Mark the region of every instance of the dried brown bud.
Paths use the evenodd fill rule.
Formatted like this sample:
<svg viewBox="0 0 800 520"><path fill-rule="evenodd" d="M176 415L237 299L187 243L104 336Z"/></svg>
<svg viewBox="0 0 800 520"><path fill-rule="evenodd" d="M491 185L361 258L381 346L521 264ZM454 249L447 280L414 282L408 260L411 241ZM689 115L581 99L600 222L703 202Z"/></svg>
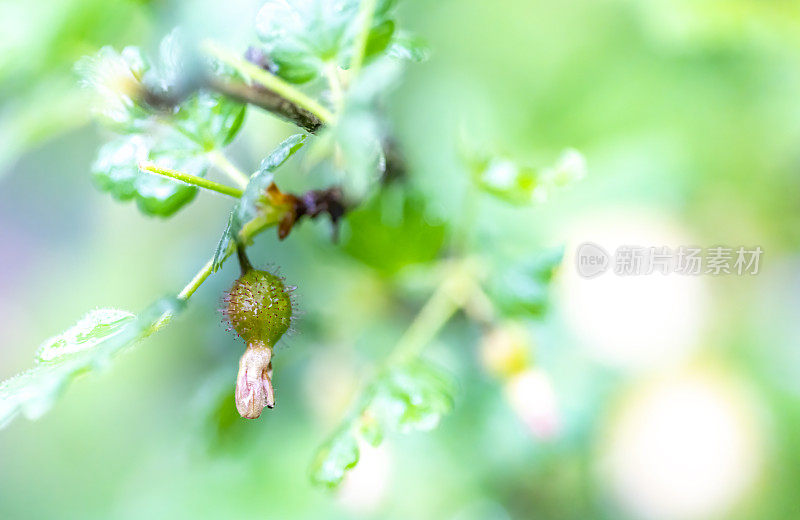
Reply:
<svg viewBox="0 0 800 520"><path fill-rule="evenodd" d="M272 371L271 360L272 348L263 342L253 342L248 345L247 349L240 359L235 395L237 409L241 416L245 418L254 419L259 417L264 407L274 408L274 392L271 381Z"/></svg>

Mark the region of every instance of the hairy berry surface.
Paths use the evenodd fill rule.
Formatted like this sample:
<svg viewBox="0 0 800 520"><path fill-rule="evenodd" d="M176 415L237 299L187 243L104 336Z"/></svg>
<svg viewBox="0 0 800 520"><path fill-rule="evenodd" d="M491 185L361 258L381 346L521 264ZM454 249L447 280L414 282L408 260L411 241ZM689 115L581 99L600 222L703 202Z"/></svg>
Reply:
<svg viewBox="0 0 800 520"><path fill-rule="evenodd" d="M291 324L293 308L290 292L291 288L287 288L282 278L267 271L252 269L235 281L226 299L225 313L233 329L248 343L263 342L272 347L287 331Z"/></svg>

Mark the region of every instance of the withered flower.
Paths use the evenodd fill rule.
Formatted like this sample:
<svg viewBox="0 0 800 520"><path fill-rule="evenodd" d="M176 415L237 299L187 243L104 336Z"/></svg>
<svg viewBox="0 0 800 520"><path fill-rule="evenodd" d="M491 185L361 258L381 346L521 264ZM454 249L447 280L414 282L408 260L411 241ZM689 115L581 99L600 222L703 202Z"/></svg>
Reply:
<svg viewBox="0 0 800 520"><path fill-rule="evenodd" d="M264 407L274 408L274 392L271 380L272 374L271 358L272 354L272 348L262 342L255 342L249 344L245 352L240 359L235 394L236 406L240 415L245 418L254 419L259 417Z"/></svg>

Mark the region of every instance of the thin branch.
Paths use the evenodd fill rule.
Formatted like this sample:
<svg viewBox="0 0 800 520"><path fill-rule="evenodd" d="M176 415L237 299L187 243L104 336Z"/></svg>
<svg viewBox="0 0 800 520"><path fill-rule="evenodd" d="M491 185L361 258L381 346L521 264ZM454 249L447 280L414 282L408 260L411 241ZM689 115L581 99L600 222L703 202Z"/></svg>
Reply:
<svg viewBox="0 0 800 520"><path fill-rule="evenodd" d="M205 264L205 265L181 291L177 296L180 299L184 301L188 300L209 276L212 272L213 262L213 258Z"/></svg>
<svg viewBox="0 0 800 520"><path fill-rule="evenodd" d="M211 41L207 40L202 43L203 51L224 63L234 68L241 73L287 100L317 116L324 123L331 121L335 118L330 111L315 100L294 87L289 83L239 56L219 46Z"/></svg>
<svg viewBox="0 0 800 520"><path fill-rule="evenodd" d="M407 361L418 356L423 348L434 338L454 313L465 305L475 290L475 280L478 270L477 266L473 260L466 259L451 267L446 277L422 308L398 342L387 360L390 363Z"/></svg>
<svg viewBox="0 0 800 520"><path fill-rule="evenodd" d="M193 81L188 82L175 92L164 92L143 88L141 94L143 101L152 108L167 113L199 89L205 89L219 93L240 102L257 106L312 133L317 132L324 123L317 115L275 92L264 87L258 83L250 84L232 80L208 73L199 76ZM265 74L272 74L265 69ZM252 66L259 68L256 64Z"/></svg>
<svg viewBox="0 0 800 520"><path fill-rule="evenodd" d="M273 91L256 85L248 85L244 83L226 80L216 77L207 78L208 88L243 103L255 105L288 121L311 133L317 132L323 124L322 120L314 113L285 98Z"/></svg>
<svg viewBox="0 0 800 520"><path fill-rule="evenodd" d="M177 180L192 185L236 198L240 198L244 192L236 188L219 183L200 177L176 170L160 167L151 163L139 163L140 170Z"/></svg>
<svg viewBox="0 0 800 520"><path fill-rule="evenodd" d="M342 88L342 84L339 78L338 71L338 66L333 61L325 66L324 72L329 84L331 99L333 105L336 113L340 115L344 102L344 93Z"/></svg>
<svg viewBox="0 0 800 520"><path fill-rule="evenodd" d="M369 33L371 29L376 4L376 0L362 0L359 9L359 18L361 22L360 30L354 43L354 51L350 66L350 81L352 82L358 75L364 60Z"/></svg>
<svg viewBox="0 0 800 520"><path fill-rule="evenodd" d="M283 239L297 222L304 217L313 219L325 214L329 216L334 226L334 233L339 220L348 208L347 204L343 201L341 191L336 188L330 188L326 190L312 190L297 196L289 194L280 194L287 197L289 203L284 215L260 215L244 224L239 232L237 243L248 243L254 237L270 226L279 225L279 238ZM201 269L179 294L178 298L188 300L213 271L214 257L212 257ZM240 265L244 271L249 262L243 263L244 256L242 250L240 258Z"/></svg>

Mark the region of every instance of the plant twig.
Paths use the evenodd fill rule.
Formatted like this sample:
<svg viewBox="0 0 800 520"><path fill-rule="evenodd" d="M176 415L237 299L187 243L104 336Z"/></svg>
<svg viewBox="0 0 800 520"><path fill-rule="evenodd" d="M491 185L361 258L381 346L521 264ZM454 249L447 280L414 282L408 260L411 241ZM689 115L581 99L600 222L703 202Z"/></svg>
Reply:
<svg viewBox="0 0 800 520"><path fill-rule="evenodd" d="M336 113L340 115L344 100L344 95L341 82L338 76L338 66L333 62L327 64L324 70L330 89L331 99L333 105Z"/></svg>
<svg viewBox="0 0 800 520"><path fill-rule="evenodd" d="M407 361L418 356L421 351L437 334L455 312L467 303L475 288L475 280L478 270L473 260L466 259L451 267L449 273L419 312L414 320L397 343L387 361L392 364Z"/></svg>
<svg viewBox="0 0 800 520"><path fill-rule="evenodd" d="M268 89L257 83L252 84L231 80L208 73L198 77L195 81L185 85L180 91L168 93L143 88L142 97L145 103L159 110L167 112L199 89L205 89L219 93L240 102L257 106L312 133L317 132L324 122L315 114L273 91ZM175 129L181 131L180 126ZM266 74L272 74L265 70Z"/></svg>
<svg viewBox="0 0 800 520"><path fill-rule="evenodd" d="M202 43L203 51L226 64L285 99L312 113L324 123L332 121L334 117L330 111L315 100L299 90L281 78L266 71L256 65L208 40Z"/></svg>
<svg viewBox="0 0 800 520"><path fill-rule="evenodd" d="M189 299L194 293L214 271L214 263L215 257L212 256L200 270L196 274L192 279L181 291L177 297L180 299L185 301ZM240 234L240 238L245 242L250 239L253 235L258 233L262 228L254 228L246 232L244 228ZM244 272L244 265L240 264L243 270ZM237 245L237 251L241 246ZM240 258L240 263L242 258L243 254Z"/></svg>
<svg viewBox="0 0 800 520"><path fill-rule="evenodd" d="M214 77L210 77L205 81L208 88L238 101L257 106L286 120L311 133L316 133L324 124L317 115L274 92L258 85L250 85Z"/></svg>
<svg viewBox="0 0 800 520"><path fill-rule="evenodd" d="M354 43L354 49L352 58L350 64L350 81L352 82L358 75L364 60L369 33L371 29L376 4L376 0L362 0L359 9L359 19L361 22L360 30Z"/></svg>
<svg viewBox="0 0 800 520"><path fill-rule="evenodd" d="M334 226L334 234L338 221L349 207L342 199L341 191L337 188L330 188L325 190L311 190L297 196L278 192L278 202L273 201L273 211L263 212L242 226L236 238L240 264L244 273L250 264L241 248L268 226L279 225L279 239L285 238L297 222L304 217L313 219L325 214L329 215ZM215 257L212 257L177 296L184 301L189 299L192 295L214 270ZM273 183L273 190L278 189Z"/></svg>
<svg viewBox="0 0 800 520"><path fill-rule="evenodd" d="M200 177L176 170L160 167L154 164L148 163L140 163L139 168L144 171L170 178L192 185L236 198L240 198L244 192L236 188L219 183Z"/></svg>
<svg viewBox="0 0 800 520"><path fill-rule="evenodd" d="M213 164L235 182L243 189L249 184L249 177L232 163L218 150L212 150L205 155Z"/></svg>
<svg viewBox="0 0 800 520"><path fill-rule="evenodd" d="M204 266L180 292L176 297L184 301L188 300L209 276L212 272L213 262L213 258L204 265Z"/></svg>

